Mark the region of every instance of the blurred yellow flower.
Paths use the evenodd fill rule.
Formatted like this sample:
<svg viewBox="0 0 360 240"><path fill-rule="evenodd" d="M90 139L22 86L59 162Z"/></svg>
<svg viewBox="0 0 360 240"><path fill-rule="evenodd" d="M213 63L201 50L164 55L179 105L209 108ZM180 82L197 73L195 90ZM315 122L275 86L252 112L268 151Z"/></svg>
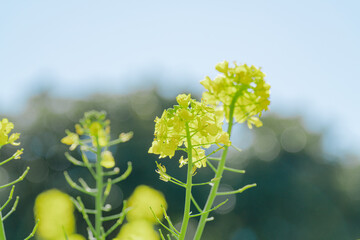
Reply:
<svg viewBox="0 0 360 240"><path fill-rule="evenodd" d="M151 223L155 223L156 221L150 209L151 208L157 217L157 218L162 219L163 215L162 205L165 210L167 209L167 203L164 196L161 192L154 189L148 186L140 185L135 189L133 193L128 200L128 205L132 209L127 213L126 217L129 222L140 220L145 220Z"/></svg>
<svg viewBox="0 0 360 240"><path fill-rule="evenodd" d="M68 235L68 240L86 240L86 238L81 235L77 234L73 234L69 236ZM64 237L60 238L58 239L60 240L64 240Z"/></svg>
<svg viewBox="0 0 360 240"><path fill-rule="evenodd" d="M122 226L119 233L115 239L112 240L160 240L159 235L154 229L152 223L147 221L148 220L135 220L137 221L132 221Z"/></svg>
<svg viewBox="0 0 360 240"><path fill-rule="evenodd" d="M35 202L34 210L35 218L40 220L37 232L37 236L45 240L51 240L64 239L64 230L69 237L75 232L75 218L73 213L74 209L73 203L68 195L60 191L55 189L51 189L38 195ZM68 238L74 240L83 239L75 235L74 238Z"/></svg>

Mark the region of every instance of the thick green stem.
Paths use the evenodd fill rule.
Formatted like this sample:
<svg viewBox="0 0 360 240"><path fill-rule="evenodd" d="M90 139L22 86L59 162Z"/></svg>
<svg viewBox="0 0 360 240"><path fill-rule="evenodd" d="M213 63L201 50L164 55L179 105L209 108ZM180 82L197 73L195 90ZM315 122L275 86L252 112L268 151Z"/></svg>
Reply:
<svg viewBox="0 0 360 240"><path fill-rule="evenodd" d="M0 213L0 240L6 240L5 232L3 224L3 220L1 210Z"/></svg>
<svg viewBox="0 0 360 240"><path fill-rule="evenodd" d="M202 214L199 222L197 228L194 238L194 240L200 240L201 237L209 214L214 202L220 183L221 178L223 174L225 168L225 164L228 151L228 146L225 146L218 166L216 172L214 179L218 179L219 180L215 181L213 186L212 187L210 192L205 206L203 210L204 214ZM230 138L234 120L233 119L235 104L237 99L241 92L242 91L238 91L235 95L230 105L229 114L229 121L227 133L228 133Z"/></svg>
<svg viewBox="0 0 360 240"><path fill-rule="evenodd" d="M185 238L186 233L188 224L190 217L191 198L192 194L191 195L192 185L192 170L193 166L192 159L192 152L191 137L189 127L187 123L186 126L186 132L188 148L187 147L188 159L188 169L187 174L186 191L185 202L183 218L181 229L179 237L179 240L184 240Z"/></svg>
<svg viewBox="0 0 360 240"><path fill-rule="evenodd" d="M95 218L95 224L96 238L100 240L101 238L101 240L105 239L101 232L102 222L102 218L103 194L103 170L101 164L102 157L101 156L101 147L99 144L98 137L97 140L97 151L96 172L96 183L97 191L95 201L95 207L96 211Z"/></svg>

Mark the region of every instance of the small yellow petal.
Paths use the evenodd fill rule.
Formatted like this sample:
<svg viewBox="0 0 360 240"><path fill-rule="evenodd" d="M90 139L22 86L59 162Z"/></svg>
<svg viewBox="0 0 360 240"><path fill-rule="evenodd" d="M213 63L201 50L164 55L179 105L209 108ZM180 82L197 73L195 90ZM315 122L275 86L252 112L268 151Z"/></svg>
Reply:
<svg viewBox="0 0 360 240"><path fill-rule="evenodd" d="M119 135L119 139L123 142L126 142L130 140L133 136L133 132L129 132L127 133L122 133Z"/></svg>
<svg viewBox="0 0 360 240"><path fill-rule="evenodd" d="M113 156L111 152L109 151L105 151L100 155L102 156L101 165L102 166L106 168L113 168L115 165L115 161Z"/></svg>

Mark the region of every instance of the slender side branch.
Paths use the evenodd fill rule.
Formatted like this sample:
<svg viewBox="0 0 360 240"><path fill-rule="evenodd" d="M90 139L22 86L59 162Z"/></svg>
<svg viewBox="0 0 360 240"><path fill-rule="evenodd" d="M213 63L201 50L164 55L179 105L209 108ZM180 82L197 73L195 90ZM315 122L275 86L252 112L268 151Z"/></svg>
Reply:
<svg viewBox="0 0 360 240"><path fill-rule="evenodd" d="M18 196L17 196L12 208L11 209L3 218L3 222L4 221L15 211L18 204L19 198Z"/></svg>
<svg viewBox="0 0 360 240"><path fill-rule="evenodd" d="M160 225L170 232L173 234L171 235L178 236L178 232L177 234L175 231L168 227L160 221L160 220L156 215L151 207L150 208L151 212L152 212L154 217Z"/></svg>
<svg viewBox="0 0 360 240"><path fill-rule="evenodd" d="M96 174L93 168L94 164L91 164L88 159L84 151L80 148L83 161L85 166L86 166L93 177L95 180L96 178Z"/></svg>
<svg viewBox="0 0 360 240"><path fill-rule="evenodd" d="M202 210L198 204L193 196L194 195L191 195L191 199L193 203L197 210L198 210L201 214Z"/></svg>
<svg viewBox="0 0 360 240"><path fill-rule="evenodd" d="M6 202L5 201L4 205L1 206L0 211L1 212L8 204L12 199L14 191L15 186L13 185L8 198Z"/></svg>
<svg viewBox="0 0 360 240"><path fill-rule="evenodd" d="M69 154L71 153L65 152L65 156L68 160L69 161L74 164L74 165L79 166L85 167L85 164L82 162L78 160L72 156Z"/></svg>
<svg viewBox="0 0 360 240"><path fill-rule="evenodd" d="M23 180L28 173L30 169L30 167L27 167L26 169L20 177L12 182L9 183L4 185L0 186L0 189L10 186L11 186Z"/></svg>
<svg viewBox="0 0 360 240"><path fill-rule="evenodd" d="M225 204L228 200L227 198L226 200L222 202L213 208L211 209L198 214L191 215L190 217L195 217L202 216L202 215L210 213L210 212L215 210Z"/></svg>
<svg viewBox="0 0 360 240"><path fill-rule="evenodd" d="M115 223L104 235L104 237L105 237L112 233L116 228L122 224L125 218L126 213L130 210L127 207L127 201L124 201L123 204L122 212L121 213L122 215L120 217Z"/></svg>
<svg viewBox="0 0 360 240"><path fill-rule="evenodd" d="M74 182L69 175L67 171L65 171L64 174L66 180L71 187L81 192L91 196L96 196L96 192L91 191L91 192L87 190L92 190L90 189L85 189L81 187Z"/></svg>
<svg viewBox="0 0 360 240"><path fill-rule="evenodd" d="M78 208L78 210L82 213L83 217L83 218L87 224L93 235L94 233L95 235L95 231L96 232L94 227L90 221L88 216L85 210L85 207L80 197L77 197L77 202L75 199L71 198L72 199L74 203L78 203L74 205L81 208Z"/></svg>
<svg viewBox="0 0 360 240"><path fill-rule="evenodd" d="M36 223L32 231L24 240L28 240L32 238L32 236L33 238L35 234L38 227L38 225L40 221L39 218L36 222Z"/></svg>
<svg viewBox="0 0 360 240"><path fill-rule="evenodd" d="M116 167L114 169L110 171L104 172L104 176L112 176L120 173L120 168Z"/></svg>
<svg viewBox="0 0 360 240"><path fill-rule="evenodd" d="M258 185L256 184L251 184L247 185L239 189L234 191L222 192L218 192L217 194L218 196L225 195L229 195L234 194L241 193L250 188L255 187Z"/></svg>
<svg viewBox="0 0 360 240"><path fill-rule="evenodd" d="M112 180L111 183L114 184L124 180L129 176L132 170L132 163L130 162L128 162L128 166L126 171L120 176L119 177Z"/></svg>
<svg viewBox="0 0 360 240"><path fill-rule="evenodd" d="M172 222L170 218L167 214L166 210L165 210L164 206L161 205L162 209L163 209L164 217L167 221L169 225L177 234L176 236L178 236L180 233L175 227Z"/></svg>
<svg viewBox="0 0 360 240"><path fill-rule="evenodd" d="M238 173L244 174L245 172L245 170L241 170L233 168L228 167L224 167L224 170L233 172Z"/></svg>
<svg viewBox="0 0 360 240"><path fill-rule="evenodd" d="M239 152L241 152L243 151L239 148L233 145L230 146L232 147Z"/></svg>

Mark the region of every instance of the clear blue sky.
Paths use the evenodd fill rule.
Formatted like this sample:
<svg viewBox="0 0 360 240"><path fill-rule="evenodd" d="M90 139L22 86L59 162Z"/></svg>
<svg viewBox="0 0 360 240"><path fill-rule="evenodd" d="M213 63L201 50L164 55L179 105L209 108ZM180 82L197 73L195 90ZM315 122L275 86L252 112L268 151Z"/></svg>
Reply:
<svg viewBox="0 0 360 240"><path fill-rule="evenodd" d="M360 101L358 72L360 68L360 1L210 1L114 1L71 0L54 1L42 0L22 1L0 1L0 110L1 116L19 112L28 98L43 88L50 88L58 97L85 96L97 91L120 93L157 84L174 96L186 88L198 93L202 90L198 82L206 75L215 76L214 65L224 59L261 66L272 86L272 100L271 111L287 115L300 113L304 115L307 123L314 128L333 128L328 142L336 143L334 149L360 149ZM138 80L150 74L154 80L149 83L143 83Z"/></svg>

